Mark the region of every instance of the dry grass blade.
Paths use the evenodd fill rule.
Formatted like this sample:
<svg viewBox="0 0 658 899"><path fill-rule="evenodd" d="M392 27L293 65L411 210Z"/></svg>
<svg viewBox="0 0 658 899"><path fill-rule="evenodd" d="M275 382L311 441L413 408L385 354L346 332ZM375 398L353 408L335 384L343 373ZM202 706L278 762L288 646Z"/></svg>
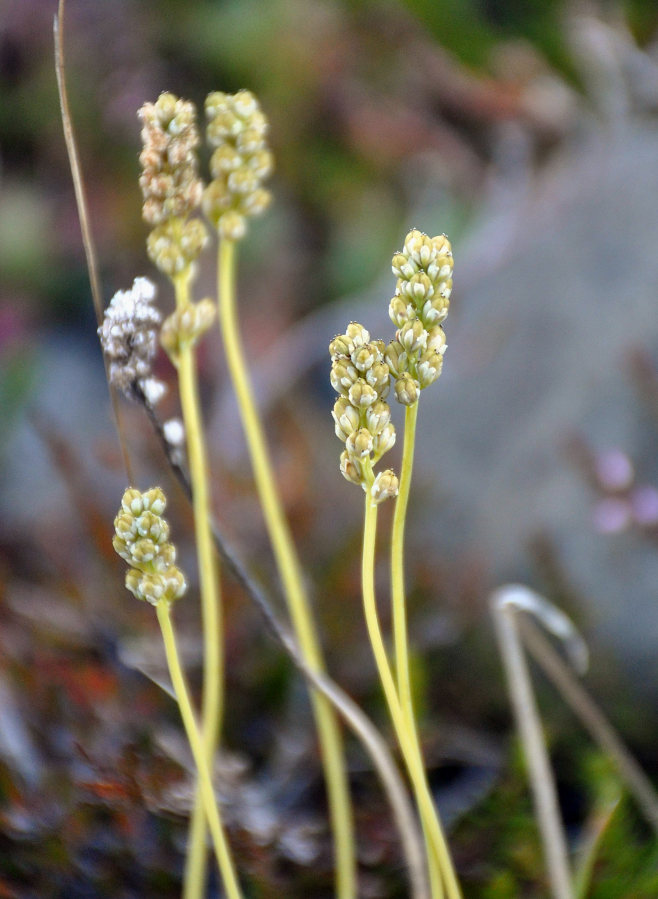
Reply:
<svg viewBox="0 0 658 899"><path fill-rule="evenodd" d="M535 593L519 585L509 585L494 592L489 599L517 726L525 754L538 824L542 838L552 896L556 899L574 899L566 840L561 820L554 779L544 740L541 722L535 701L528 669L518 631L517 619L519 606L525 609Z"/></svg>
<svg viewBox="0 0 658 899"><path fill-rule="evenodd" d="M59 0L58 13L54 18L55 65L63 129L74 188L92 296L97 322L100 327L103 320L103 303L94 242L89 220L86 198L66 87L64 47L63 41L65 0ZM107 363L103 355L110 398L125 470L128 482L132 484L134 480L116 391L109 382Z"/></svg>
<svg viewBox="0 0 658 899"><path fill-rule="evenodd" d="M531 620L522 618L518 624L523 641L532 655L592 737L611 758L628 790L632 794L646 818L658 836L658 795L651 782L603 714L537 627Z"/></svg>

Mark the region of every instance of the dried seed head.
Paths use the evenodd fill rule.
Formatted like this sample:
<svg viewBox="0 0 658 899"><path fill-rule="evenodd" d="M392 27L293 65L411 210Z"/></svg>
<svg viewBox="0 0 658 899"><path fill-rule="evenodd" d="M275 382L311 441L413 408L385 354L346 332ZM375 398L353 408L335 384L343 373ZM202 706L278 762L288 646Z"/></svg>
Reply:
<svg viewBox="0 0 658 899"><path fill-rule="evenodd" d="M199 141L194 103L182 100L169 93L162 93L155 103L144 103L138 114L143 123L142 134L143 148L140 158L143 170L140 182L144 199L143 216L148 225L157 226L172 218L184 218L199 205L203 188L202 181L198 178L196 151Z"/></svg>

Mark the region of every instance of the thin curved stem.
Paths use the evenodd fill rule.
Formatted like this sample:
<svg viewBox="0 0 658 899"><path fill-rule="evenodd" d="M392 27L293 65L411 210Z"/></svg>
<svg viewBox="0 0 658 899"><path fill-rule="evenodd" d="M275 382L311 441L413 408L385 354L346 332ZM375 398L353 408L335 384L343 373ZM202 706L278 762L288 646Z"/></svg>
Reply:
<svg viewBox="0 0 658 899"><path fill-rule="evenodd" d="M194 348L191 343L182 343L176 360L181 406L185 428L190 473L201 603L204 654L202 712L203 736L207 761L211 765L219 740L223 701L223 634L218 563L215 553L210 525L209 478L202 419L201 415ZM184 899L201 899L205 888L207 851L206 846L206 829L199 783L190 824L183 893ZM190 303L190 273L188 269L174 280L177 308L181 309Z"/></svg>
<svg viewBox="0 0 658 899"><path fill-rule="evenodd" d="M258 415L240 337L235 306L235 246L233 242L221 239L219 246L219 313L228 366L236 395L259 497L292 622L304 659L313 671L322 671L324 666L300 565L278 493L261 422ZM333 832L336 863L336 891L338 899L354 899L356 892L356 870L354 846L354 831L341 734L335 715L325 697L312 690L311 698L321 749Z"/></svg>
<svg viewBox="0 0 658 899"><path fill-rule="evenodd" d="M221 876L228 899L243 899L229 848L223 829L218 805L215 797L207 754L207 747L199 732L178 655L174 631L170 615L170 603L162 600L156 607L157 616L161 628L169 671L184 725L199 777L199 789Z"/></svg>
<svg viewBox="0 0 658 899"><path fill-rule="evenodd" d="M391 592L396 674L398 693L404 724L414 751L424 772L425 768L414 709L408 650L408 636L404 574L404 535L413 469L416 429L419 405L418 401L411 406L406 407L403 450L398 495L395 502L391 542ZM448 896L459 896L459 887L447 846L441 833L440 862Z"/></svg>
<svg viewBox="0 0 658 899"><path fill-rule="evenodd" d="M408 728L390 666L379 622L376 604L374 581L374 569L377 517L377 506L373 504L370 494L366 490L362 564L362 586L365 618L376 664L397 738L414 791L418 805L428 851L428 863L432 896L459 899L461 895L429 785L414 730Z"/></svg>

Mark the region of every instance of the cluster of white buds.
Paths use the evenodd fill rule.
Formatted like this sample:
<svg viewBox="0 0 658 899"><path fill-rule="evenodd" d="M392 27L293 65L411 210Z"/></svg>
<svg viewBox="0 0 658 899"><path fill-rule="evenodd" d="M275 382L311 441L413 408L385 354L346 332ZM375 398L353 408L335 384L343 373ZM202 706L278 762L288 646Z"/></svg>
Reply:
<svg viewBox="0 0 658 899"><path fill-rule="evenodd" d="M155 605L162 601L169 603L183 596L187 588L185 577L176 564L176 549L169 539L169 525L162 516L166 506L166 499L162 490L156 487L142 493L133 487L125 490L121 503L121 507L114 521L115 533L113 544L116 551L131 567L126 575L126 587L139 599Z"/></svg>
<svg viewBox="0 0 658 899"><path fill-rule="evenodd" d="M210 168L213 179L203 193L203 209L209 220L223 238L229 240L240 240L246 232L246 218L263 213L269 204L272 195L261 185L273 170L273 158L266 141L268 122L253 94L245 89L233 95L215 91L207 96L205 107L208 121L207 138L210 145L215 148L210 161Z"/></svg>
<svg viewBox="0 0 658 899"><path fill-rule="evenodd" d="M155 285L146 278L136 278L130 291L117 291L106 309L103 322L98 331L103 351L107 359L110 383L129 396L133 396L136 386L140 388L152 406L164 395L166 388L163 382L151 376L153 361L157 347L158 330L161 320L161 314L153 304L156 292Z"/></svg>
<svg viewBox="0 0 658 899"><path fill-rule="evenodd" d="M386 401L390 386L389 368L384 359L384 342L379 340L371 341L369 332L359 323L349 323L345 333L334 338L329 347L332 363L330 379L333 387L340 395L334 406L333 414L336 435L345 443L345 449L341 455L340 469L346 479L370 491L373 500L376 504L398 493L398 479L391 470L382 471L373 479L372 466L395 444L395 429L391 421L390 407Z"/></svg>
<svg viewBox="0 0 658 899"><path fill-rule="evenodd" d="M150 258L159 269L171 277L183 271L196 260L207 243L208 236L202 221L187 218L200 205L204 183L199 179L196 152L199 142L195 105L170 93L162 93L156 102L143 104L138 114L143 123L142 133L143 149L139 157L143 170L140 183L144 199L143 218L153 228L146 243Z"/></svg>
<svg viewBox="0 0 658 899"><path fill-rule="evenodd" d="M395 295L389 305L390 318L397 328L395 339L386 347L385 358L395 379L396 400L409 407L418 400L420 391L434 382L441 373L446 343L445 334L441 325L448 313L452 282L453 262L451 246L445 235L430 238L416 229L407 234L403 249L393 256L392 270L397 279Z"/></svg>

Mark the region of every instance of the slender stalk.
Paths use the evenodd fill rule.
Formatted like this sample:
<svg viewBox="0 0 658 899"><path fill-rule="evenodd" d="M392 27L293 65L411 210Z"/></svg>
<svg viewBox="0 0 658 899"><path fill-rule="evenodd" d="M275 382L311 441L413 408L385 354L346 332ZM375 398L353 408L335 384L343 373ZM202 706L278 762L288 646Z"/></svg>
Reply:
<svg viewBox="0 0 658 899"><path fill-rule="evenodd" d="M178 655L174 631L170 615L170 603L161 600L156 607L157 615L163 637L168 667L184 725L199 777L199 790L221 876L228 899L243 899L229 848L223 829L218 805L214 793L207 751L207 741L203 740L198 729Z"/></svg>
<svg viewBox="0 0 658 899"><path fill-rule="evenodd" d="M211 764L218 745L223 703L223 634L218 564L214 551L212 532L210 526L210 507L208 491L208 469L199 399L195 356L193 345L184 343L180 348L177 360L180 399L185 429L190 472L201 602L204 655L202 712L203 736L207 762ZM188 849L185 866L183 896L187 899L201 899L205 888L207 854L206 845L206 826L204 817L200 782L197 787L189 830ZM183 308L190 303L190 271L186 270L174 280L177 308Z"/></svg>
<svg viewBox="0 0 658 899"><path fill-rule="evenodd" d="M235 390L258 493L275 558L294 628L304 659L312 670L322 672L324 665L298 558L280 500L262 426L257 411L240 337L235 306L235 243L222 239L219 246L218 281L220 323L230 375ZM311 698L321 749L333 832L336 863L336 899L353 899L356 894L356 879L353 824L347 775L340 731L334 712L324 696L312 690Z"/></svg>
<svg viewBox="0 0 658 899"><path fill-rule="evenodd" d="M424 772L425 768L413 705L413 696L410 673L408 649L408 637L404 575L404 545L405 527L413 469L416 430L419 400L411 406L406 406L403 449L398 494L395 503L391 541L391 589L395 668L398 693L405 729ZM444 874L450 895L457 894L459 889L451 859L442 838Z"/></svg>
<svg viewBox="0 0 658 899"><path fill-rule="evenodd" d="M437 899L446 896L450 899L458 899L461 895L426 776L418 745L414 738L414 732L408 728L386 652L377 613L374 583L374 568L377 520L377 508L366 491L362 563L362 587L365 617L375 660L397 738L414 791L419 809L427 846L431 893Z"/></svg>
<svg viewBox="0 0 658 899"><path fill-rule="evenodd" d="M406 605L404 578L404 542L405 524L412 476L416 429L419 401L414 404L406 407L403 450L399 483L399 491L396 499L393 519L391 543L391 572L392 614L395 652L395 663L398 691L402 708L408 727L416 729L408 656L408 643Z"/></svg>
<svg viewBox="0 0 658 899"><path fill-rule="evenodd" d="M555 784L544 741L541 723L533 694L529 673L517 629L514 608L505 602L504 590L495 593L492 600L495 625L517 726L523 743L537 818L544 848L552 896L556 899L574 899L566 841L560 817Z"/></svg>

